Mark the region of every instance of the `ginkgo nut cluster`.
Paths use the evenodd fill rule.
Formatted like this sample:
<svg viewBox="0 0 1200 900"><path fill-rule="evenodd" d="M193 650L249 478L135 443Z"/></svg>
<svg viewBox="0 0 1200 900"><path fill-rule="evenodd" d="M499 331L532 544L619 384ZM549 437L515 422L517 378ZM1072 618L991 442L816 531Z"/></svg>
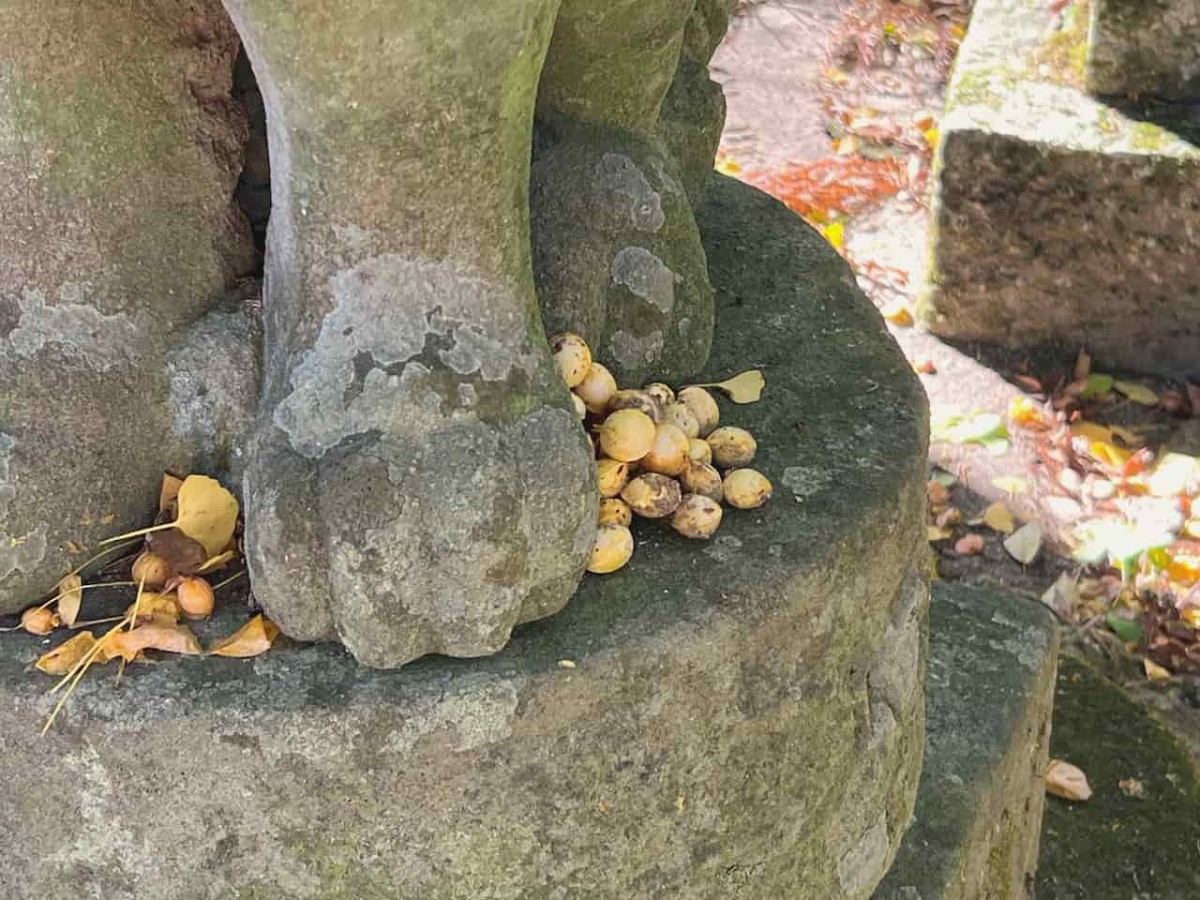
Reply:
<svg viewBox="0 0 1200 900"><path fill-rule="evenodd" d="M554 336L550 342L558 370L571 393L578 416L589 425L597 455L596 468L600 497L597 537L587 565L588 572L605 575L623 567L633 555L634 541L630 527L634 516L669 521L675 531L687 538L705 540L715 534L724 517L723 503L737 509L755 509L770 499L772 488L768 478L747 466L757 454L757 442L745 428L719 427L720 409L712 394L703 386L688 386L677 392L664 382L654 382L637 389L620 389L612 373L595 359L585 340L577 334L565 333ZM757 372L742 374L737 381L756 375L760 392L762 381Z"/></svg>

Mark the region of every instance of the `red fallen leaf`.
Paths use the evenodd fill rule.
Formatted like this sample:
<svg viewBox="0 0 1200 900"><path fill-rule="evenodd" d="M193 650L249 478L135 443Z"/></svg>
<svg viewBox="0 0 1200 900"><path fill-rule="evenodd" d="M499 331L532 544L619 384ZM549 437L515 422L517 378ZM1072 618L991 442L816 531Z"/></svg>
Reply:
<svg viewBox="0 0 1200 900"><path fill-rule="evenodd" d="M982 535L972 533L964 536L957 541L954 546L954 550L957 555L964 556L976 555L982 552L986 543Z"/></svg>

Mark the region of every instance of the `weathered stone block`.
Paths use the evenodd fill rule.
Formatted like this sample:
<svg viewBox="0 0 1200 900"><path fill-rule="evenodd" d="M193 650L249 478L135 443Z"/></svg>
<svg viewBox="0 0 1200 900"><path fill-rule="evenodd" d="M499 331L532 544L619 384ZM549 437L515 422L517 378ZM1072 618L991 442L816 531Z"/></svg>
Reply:
<svg viewBox="0 0 1200 900"><path fill-rule="evenodd" d="M1200 5L1194 0L1089 0L1091 8L1087 81L1090 92L1102 96L1111 95L1130 97L1150 95L1175 100L1200 100Z"/></svg>
<svg viewBox="0 0 1200 900"><path fill-rule="evenodd" d="M36 734L51 701L25 663L41 650L25 635L0 636L0 839L5 847L4 896L13 900L208 898L597 898L866 898L884 871L910 815L919 771L923 729L922 672L925 584L924 496L927 411L914 376L843 261L794 214L750 188L722 179L710 186L703 220L724 335L706 374L715 378L754 363L765 372L768 390L759 404L722 409L761 438L758 464L776 483L776 497L759 511L731 515L711 545L687 541L655 522L639 529L639 551L626 570L588 580L564 612L519 630L504 651L482 660L425 659L394 673L366 670L335 645L279 646L258 660L183 659L128 672L118 693L106 678L88 678L47 738Z"/></svg>
<svg viewBox="0 0 1200 900"><path fill-rule="evenodd" d="M247 552L255 594L287 633L303 639L339 639L366 665L395 667L430 652L476 657L502 648L515 624L561 610L575 589L592 545L597 504L593 456L550 355L538 314L531 267L527 204L532 121L539 78L557 7L551 0L413 0L402 5L370 0L339 3L335 14L324 0L226 0L259 79L270 128L272 208L267 241L264 398L246 472Z"/></svg>
<svg viewBox="0 0 1200 900"><path fill-rule="evenodd" d="M195 356L172 355L185 330L222 303L226 288L254 265L249 230L232 203L246 121L230 96L232 64L238 45L236 33L217 0L152 0L148 2L14 0L0 16L0 368L0 613L16 610L36 599L79 561L67 549L145 523L164 467L186 471L198 464L218 464L244 422L225 421L229 431L205 451L204 421L216 413L205 398L175 389L197 379Z"/></svg>
<svg viewBox="0 0 1200 900"><path fill-rule="evenodd" d="M1032 877L1037 863L1044 790L1042 776L1047 760L1059 641L1053 615L1033 601L998 591L937 583L932 592L929 619L929 655L926 679L926 743L923 770L913 820L890 872L873 896L877 900L1010 900L1031 896Z"/></svg>
<svg viewBox="0 0 1200 900"><path fill-rule="evenodd" d="M940 334L1019 347L1054 342L1088 347L1101 363L1179 376L1200 374L1200 271L1194 263L1200 246L1194 211L1200 206L1200 150L1169 130L1127 116L1090 98L1081 88L1085 22L1078 18L1062 33L1049 32L1052 13L1038 0L979 0L958 61L941 130L930 267L922 308L929 325Z"/></svg>

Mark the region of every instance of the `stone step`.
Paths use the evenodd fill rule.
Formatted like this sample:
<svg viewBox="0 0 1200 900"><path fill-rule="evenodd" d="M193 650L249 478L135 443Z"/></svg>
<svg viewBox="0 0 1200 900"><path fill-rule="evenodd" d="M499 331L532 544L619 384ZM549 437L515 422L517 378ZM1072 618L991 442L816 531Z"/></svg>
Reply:
<svg viewBox="0 0 1200 900"><path fill-rule="evenodd" d="M1037 858L1043 803L1043 774L1047 758L1059 640L1052 614L1032 601L1000 591L939 583L934 586L930 607L930 640L926 687L927 718L924 765L913 821L890 871L874 895L874 900L1013 900L1029 896Z"/></svg>
<svg viewBox="0 0 1200 900"><path fill-rule="evenodd" d="M1059 20L1044 0L977 0L969 32L962 46L949 92L941 131L930 260L920 305L924 319L940 335L1020 347L1059 343L1088 347L1101 364L1178 376L1200 376L1200 270L1193 264L1200 245L1194 210L1200 205L1200 150L1185 138L1195 126L1177 123L1170 129L1098 102L1087 91L1088 4L1073 3Z"/></svg>
<svg viewBox="0 0 1200 900"><path fill-rule="evenodd" d="M750 187L716 177L700 216L717 301L717 338L704 382L759 367L767 380L762 402L736 407L721 397L722 416L759 437L758 467L775 482L775 497L760 510L730 513L711 543L687 541L659 523L642 523L632 563L614 575L588 579L562 613L519 629L503 652L481 659L425 658L395 672L362 668L336 644L280 645L256 660L177 658L129 669L116 692L109 671L89 673L50 733L40 738L52 681L28 666L48 644L23 633L0 634L0 890L2 900L300 898L375 900L687 898L691 900L864 900L886 871L911 812L920 770L927 548L924 523L928 409L915 376L844 262L820 236L786 208ZM225 609L222 620L198 625L203 641L230 631L245 614Z"/></svg>

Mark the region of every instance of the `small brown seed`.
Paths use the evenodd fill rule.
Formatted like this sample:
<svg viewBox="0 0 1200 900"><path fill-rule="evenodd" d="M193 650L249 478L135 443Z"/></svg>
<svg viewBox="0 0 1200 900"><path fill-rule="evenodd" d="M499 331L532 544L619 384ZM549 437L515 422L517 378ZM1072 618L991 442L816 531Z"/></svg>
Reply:
<svg viewBox="0 0 1200 900"><path fill-rule="evenodd" d="M575 388L583 381L592 365L592 356L587 344L579 335L571 333L563 333L552 338L550 344L558 370L568 388Z"/></svg>
<svg viewBox="0 0 1200 900"><path fill-rule="evenodd" d="M699 436L706 436L716 428L719 421L719 408L715 400L707 390L701 387L688 387L678 393L678 402L682 403L689 408L697 420L699 428Z"/></svg>
<svg viewBox="0 0 1200 900"><path fill-rule="evenodd" d="M720 504L708 497L696 494L689 494L684 496L672 517L672 527L683 536L693 539L709 539L717 530L721 522L723 514Z"/></svg>
<svg viewBox="0 0 1200 900"><path fill-rule="evenodd" d="M694 414L686 405L677 402L664 407L662 415L662 421L677 425L689 438L695 438L699 436L699 424Z"/></svg>
<svg viewBox="0 0 1200 900"><path fill-rule="evenodd" d="M769 500L772 494L772 486L769 480L755 469L741 468L728 473L723 481L724 499L730 505L739 509L753 509L761 506Z"/></svg>
<svg viewBox="0 0 1200 900"><path fill-rule="evenodd" d="M41 636L51 633L60 623L59 617L47 607L32 607L23 612L20 619L21 628L32 634Z"/></svg>
<svg viewBox="0 0 1200 900"><path fill-rule="evenodd" d="M689 438L689 458L692 463L700 464L711 465L712 461L712 453L710 445L703 438Z"/></svg>
<svg viewBox="0 0 1200 900"><path fill-rule="evenodd" d="M632 510L624 501L618 498L607 498L601 500L598 518L598 525L620 525L628 528L632 522Z"/></svg>
<svg viewBox="0 0 1200 900"><path fill-rule="evenodd" d="M206 618L212 614L214 606L214 592L207 580L199 577L186 577L181 580L176 589L179 608L190 619L201 619Z"/></svg>
<svg viewBox="0 0 1200 900"><path fill-rule="evenodd" d="M627 484L631 474L631 468L629 463L602 457L597 463L597 474L599 486L599 493L602 498L610 498L618 496Z"/></svg>
<svg viewBox="0 0 1200 900"><path fill-rule="evenodd" d="M603 525L598 530L596 540L587 565L587 571L597 574L607 574L622 568L632 556L634 545L632 534L627 527L619 525Z"/></svg>
<svg viewBox="0 0 1200 900"><path fill-rule="evenodd" d="M714 462L717 467L725 469L745 466L754 459L757 448L756 441L749 431L734 427L723 427L717 429L708 435L707 440L711 448Z"/></svg>
<svg viewBox="0 0 1200 900"><path fill-rule="evenodd" d="M723 487L721 475L713 466L705 464L691 464L682 476L680 481L685 493L704 496L717 502L723 500Z"/></svg>
<svg viewBox="0 0 1200 900"><path fill-rule="evenodd" d="M659 405L647 392L629 389L616 391L609 403L608 407L609 413L624 409L636 409L646 414L656 423L660 421L661 413Z"/></svg>
<svg viewBox="0 0 1200 900"><path fill-rule="evenodd" d="M643 389L649 395L659 404L660 408L664 408L672 403L676 402L676 396L674 390L664 383L657 382L645 385Z"/></svg>
<svg viewBox="0 0 1200 900"><path fill-rule="evenodd" d="M599 416L604 413L612 397L617 392L617 385L615 379L609 370L600 363L593 363L584 378L574 389L584 402L589 412Z"/></svg>
<svg viewBox="0 0 1200 900"><path fill-rule="evenodd" d="M632 479L622 492L621 497L630 507L635 514L647 518L661 518L671 515L679 504L682 494L679 483L673 479L657 473L646 473Z"/></svg>
<svg viewBox="0 0 1200 900"><path fill-rule="evenodd" d="M600 427L600 444L602 452L610 458L626 462L641 460L653 447L656 433L656 426L649 416L639 410L631 409L622 409L609 415Z"/></svg>
<svg viewBox="0 0 1200 900"><path fill-rule="evenodd" d="M146 587L161 588L175 575L173 568L164 558L145 550L136 559L132 568L132 580L136 583L144 583Z"/></svg>
<svg viewBox="0 0 1200 900"><path fill-rule="evenodd" d="M651 450L641 461L642 467L648 471L670 476L679 476L689 466L688 447L688 439L678 427L669 423L664 423L657 426L654 444Z"/></svg>

